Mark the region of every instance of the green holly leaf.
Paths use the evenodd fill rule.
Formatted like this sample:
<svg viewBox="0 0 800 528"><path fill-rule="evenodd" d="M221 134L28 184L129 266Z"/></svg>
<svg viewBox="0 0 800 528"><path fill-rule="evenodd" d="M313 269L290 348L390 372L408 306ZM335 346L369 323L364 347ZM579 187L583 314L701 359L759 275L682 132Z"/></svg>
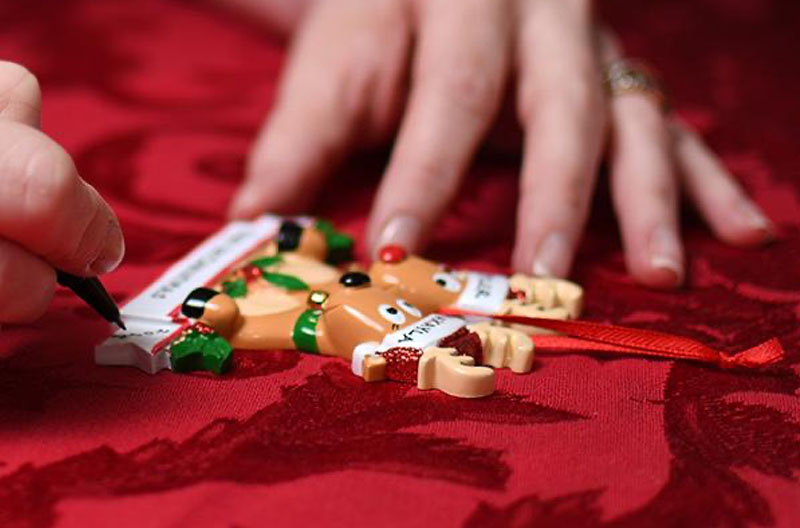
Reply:
<svg viewBox="0 0 800 528"><path fill-rule="evenodd" d="M335 232L335 229L333 225L330 221L323 219L317 219L315 223L316 229L326 235L332 232Z"/></svg>
<svg viewBox="0 0 800 528"><path fill-rule="evenodd" d="M264 257L257 259L253 260L250 264L257 267L262 270L265 268L270 267L283 262L283 258L279 254L274 256Z"/></svg>
<svg viewBox="0 0 800 528"><path fill-rule="evenodd" d="M216 374L222 374L230 368L232 361L232 348L225 338L214 332L206 334L190 328L170 345L170 359L172 370L176 372L186 372L202 370L210 371Z"/></svg>
<svg viewBox="0 0 800 528"><path fill-rule="evenodd" d="M173 372L188 372L202 369L202 342L198 338L199 334L191 333L180 337L170 345L170 361Z"/></svg>
<svg viewBox="0 0 800 528"><path fill-rule="evenodd" d="M330 249L337 250L344 250L351 249L353 244L353 239L349 236L345 234L338 232L327 235L327 242Z"/></svg>
<svg viewBox="0 0 800 528"><path fill-rule="evenodd" d="M248 290L246 281L242 278L238 278L232 281L227 281L223 282L222 286L224 293L234 298L247 296Z"/></svg>
<svg viewBox="0 0 800 528"><path fill-rule="evenodd" d="M321 219L316 221L315 227L325 236L328 249L327 262L333 264L337 264L348 260L352 260L352 252L354 243L352 237L336 230L331 222Z"/></svg>
<svg viewBox="0 0 800 528"><path fill-rule="evenodd" d="M176 339L170 346L170 361L173 370L177 372L187 372L203 369L203 348L206 337L202 334L194 330L190 329Z"/></svg>
<svg viewBox="0 0 800 528"><path fill-rule="evenodd" d="M262 271L262 275L264 279L272 284L291 291L308 290L309 286L303 281L293 276L279 273L275 273L266 271Z"/></svg>
<svg viewBox="0 0 800 528"><path fill-rule="evenodd" d="M204 369L219 375L229 370L232 362L232 347L224 338L215 333L205 336L208 338L203 345L202 353Z"/></svg>

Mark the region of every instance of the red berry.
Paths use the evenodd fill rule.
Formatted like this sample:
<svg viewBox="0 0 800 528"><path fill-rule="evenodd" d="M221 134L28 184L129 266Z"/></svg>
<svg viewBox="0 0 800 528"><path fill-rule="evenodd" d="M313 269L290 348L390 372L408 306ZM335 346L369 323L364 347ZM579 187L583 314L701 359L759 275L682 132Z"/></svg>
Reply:
<svg viewBox="0 0 800 528"><path fill-rule="evenodd" d="M261 277L261 270L256 266L252 265L248 265L242 269L245 280L250 281L257 279Z"/></svg>

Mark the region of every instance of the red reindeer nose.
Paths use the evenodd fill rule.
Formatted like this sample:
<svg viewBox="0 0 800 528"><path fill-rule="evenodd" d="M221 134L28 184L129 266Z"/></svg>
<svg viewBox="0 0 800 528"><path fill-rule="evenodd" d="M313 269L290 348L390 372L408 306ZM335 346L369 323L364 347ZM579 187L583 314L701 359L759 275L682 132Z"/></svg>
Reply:
<svg viewBox="0 0 800 528"><path fill-rule="evenodd" d="M401 262L406 259L407 253L405 249L397 245L389 245L382 247L379 251L379 259L385 263L396 263Z"/></svg>

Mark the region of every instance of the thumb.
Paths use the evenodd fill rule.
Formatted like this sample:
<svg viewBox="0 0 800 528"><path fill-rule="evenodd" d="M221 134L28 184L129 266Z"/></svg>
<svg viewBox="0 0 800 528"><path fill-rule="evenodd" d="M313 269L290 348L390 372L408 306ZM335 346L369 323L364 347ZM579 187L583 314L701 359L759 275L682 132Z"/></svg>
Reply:
<svg viewBox="0 0 800 528"><path fill-rule="evenodd" d="M31 72L21 65L5 61L0 61L0 118L23 123L36 128L40 128L41 118L41 92L39 84L36 78Z"/></svg>

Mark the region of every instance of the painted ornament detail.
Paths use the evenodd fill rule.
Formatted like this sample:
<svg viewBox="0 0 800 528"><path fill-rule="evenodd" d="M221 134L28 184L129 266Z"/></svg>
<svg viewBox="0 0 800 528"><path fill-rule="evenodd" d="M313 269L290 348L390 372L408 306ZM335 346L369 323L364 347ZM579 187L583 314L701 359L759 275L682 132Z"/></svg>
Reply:
<svg viewBox="0 0 800 528"><path fill-rule="evenodd" d="M289 349L343 358L354 374L369 382L385 380L414 384L421 389L437 389L458 397L482 397L494 392L494 367L521 373L530 371L535 353L530 328L512 327L481 321L469 323L461 317L437 313L444 308L459 307L492 315L535 309L537 314L560 319L576 315L580 307L581 288L565 281L534 282L531 278L461 272L407 254L402 248L391 246L381 249L379 260L366 272L352 264L352 239L324 221L296 218L263 217L252 224L262 237L254 244L237 243L245 234L227 236L225 230L194 251L130 304L137 310L122 309L134 332L144 326L157 327L161 340L142 341L135 335L117 335L96 350L99 364L134 364L152 373L166 367L178 372L201 370L222 374L230 367L233 350ZM248 231L245 221L232 228ZM147 299L166 296L157 305ZM178 288L172 275L184 279Z"/></svg>

